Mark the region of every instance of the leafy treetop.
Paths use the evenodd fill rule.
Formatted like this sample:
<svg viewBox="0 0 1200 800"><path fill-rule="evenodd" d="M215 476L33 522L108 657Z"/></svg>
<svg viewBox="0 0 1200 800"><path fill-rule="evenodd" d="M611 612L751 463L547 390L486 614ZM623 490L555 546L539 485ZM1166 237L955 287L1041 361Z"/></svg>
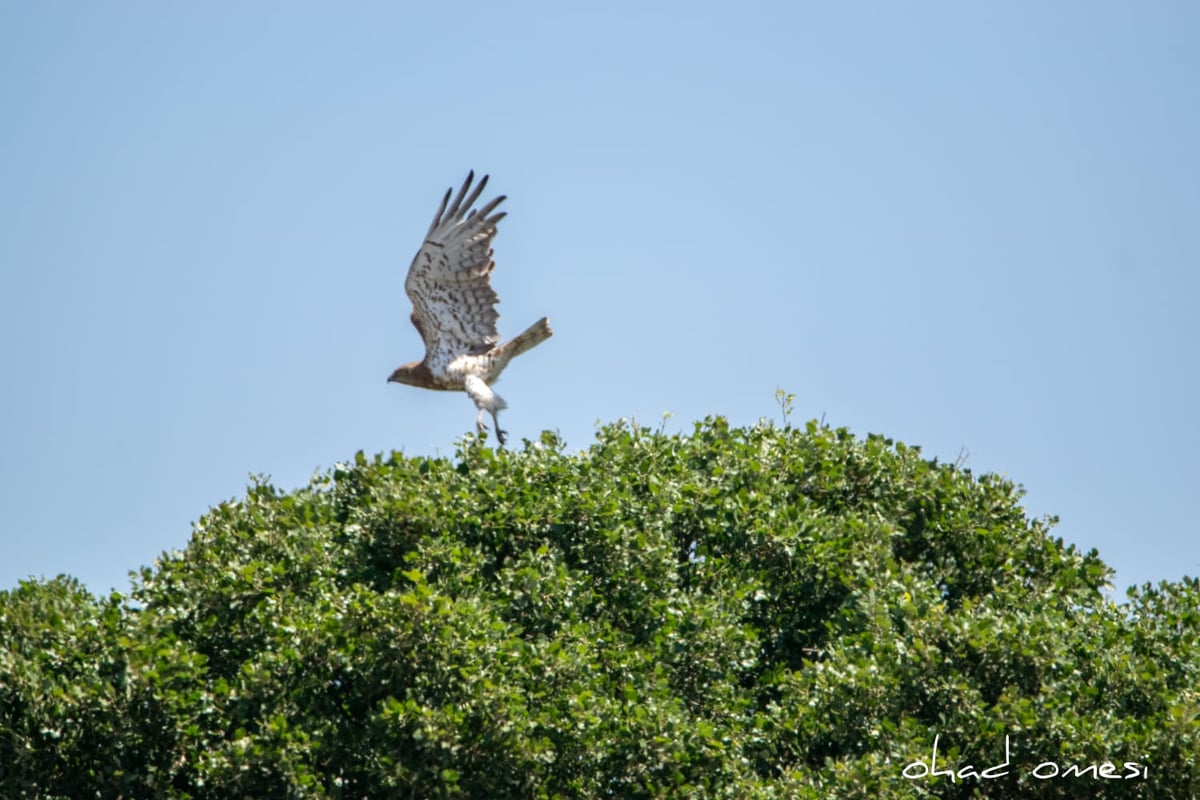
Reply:
<svg viewBox="0 0 1200 800"><path fill-rule="evenodd" d="M699 422L688 436L619 422L602 428L587 452L571 453L549 432L517 452L492 450L471 436L452 459L358 456L289 494L258 478L243 499L218 505L201 519L187 548L141 570L130 595L95 599L68 577L0 592L0 797L356 798L411 797L629 798L1194 797L1200 758L1200 586L1192 579L1131 591L1129 604L1116 606L1102 594L1110 572L1094 551L1084 554L1048 533L1053 520L1030 520L1012 482L924 459L916 447L819 425L791 426L785 421L737 429L718 417ZM905 765L928 758L936 735L943 763L955 768L999 764L1009 736L1012 768L996 779L904 776ZM1079 765L1133 762L1146 769L1135 779L1036 777L1030 769L1043 761Z"/></svg>

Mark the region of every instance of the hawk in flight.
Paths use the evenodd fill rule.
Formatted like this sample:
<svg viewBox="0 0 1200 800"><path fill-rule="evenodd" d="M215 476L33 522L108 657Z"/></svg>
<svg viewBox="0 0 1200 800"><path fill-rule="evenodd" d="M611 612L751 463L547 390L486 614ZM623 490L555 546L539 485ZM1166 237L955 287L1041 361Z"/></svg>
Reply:
<svg viewBox="0 0 1200 800"><path fill-rule="evenodd" d="M507 403L490 388L511 360L549 338L553 333L545 316L519 335L502 345L495 325L499 315L494 306L500 301L489 280L494 266L491 243L506 212L493 213L505 197L499 196L477 209L472 208L487 184L487 175L472 190L473 170L451 201L452 189L447 190L421 247L410 265L404 289L414 305L410 318L426 345L424 359L399 366L387 381L431 389L465 391L477 406L477 427L480 433L488 429L483 419L484 411L491 413L499 443L504 445L506 434L499 428L498 413Z"/></svg>

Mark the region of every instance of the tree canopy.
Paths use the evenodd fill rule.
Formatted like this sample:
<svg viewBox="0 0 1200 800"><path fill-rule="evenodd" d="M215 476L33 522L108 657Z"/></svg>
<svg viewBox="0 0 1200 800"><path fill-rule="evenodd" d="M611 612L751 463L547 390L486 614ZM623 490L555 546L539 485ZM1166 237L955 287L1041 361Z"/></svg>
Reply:
<svg viewBox="0 0 1200 800"><path fill-rule="evenodd" d="M717 416L678 436L622 422L602 427L588 450L570 453L552 433L515 451L495 451L471 435L452 458L359 455L287 493L259 477L241 499L220 504L200 518L188 547L140 570L129 593L96 598L71 578L29 582L0 594L0 796L7 798L831 798L1193 798L1200 778L1200 585L1194 578L1131 589L1124 605L1103 594L1110 571L1094 551L1083 553L1049 533L1054 520L1029 519L1013 482L924 458L916 447L810 423L733 427Z"/></svg>

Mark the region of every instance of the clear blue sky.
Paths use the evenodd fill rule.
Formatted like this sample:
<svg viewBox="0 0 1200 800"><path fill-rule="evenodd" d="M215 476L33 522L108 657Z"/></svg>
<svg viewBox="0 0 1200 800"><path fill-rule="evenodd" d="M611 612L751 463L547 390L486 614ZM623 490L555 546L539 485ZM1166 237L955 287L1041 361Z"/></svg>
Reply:
<svg viewBox="0 0 1200 800"><path fill-rule="evenodd" d="M545 313L557 335L512 365L498 388L512 406L502 419L515 441L557 428L573 449L587 446L598 422L627 417L677 430L712 412L744 425L776 414L775 387L796 393L796 416L900 439L946 461L968 450L970 467L1022 482L1030 514L1059 514L1058 533L1117 568L1116 587L1199 573L1200 409L1200 4L1088 2L896 3L3 3L0 18L0 588L27 576L77 575L95 592L128 588L127 572L186 542L193 522L213 504L241 494L252 471L291 489L358 450L450 455L475 416L468 398L385 384L393 367L422 354L401 284L442 192L474 167L510 198L496 245L501 334L511 336Z"/></svg>

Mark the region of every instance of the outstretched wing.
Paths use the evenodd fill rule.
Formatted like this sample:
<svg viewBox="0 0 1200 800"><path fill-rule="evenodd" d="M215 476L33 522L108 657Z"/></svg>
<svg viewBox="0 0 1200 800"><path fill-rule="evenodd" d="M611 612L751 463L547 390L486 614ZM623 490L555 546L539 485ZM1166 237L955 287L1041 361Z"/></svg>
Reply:
<svg viewBox="0 0 1200 800"><path fill-rule="evenodd" d="M506 214L492 212L506 198L499 196L477 210L471 208L487 184L486 175L472 191L473 170L451 202L451 188L445 195L421 247L410 266L405 285L406 292L413 304L412 321L425 342L427 360L440 353L443 357L485 352L499 342L496 322L499 316L494 307L499 298L489 282L493 266L491 243L498 223Z"/></svg>

